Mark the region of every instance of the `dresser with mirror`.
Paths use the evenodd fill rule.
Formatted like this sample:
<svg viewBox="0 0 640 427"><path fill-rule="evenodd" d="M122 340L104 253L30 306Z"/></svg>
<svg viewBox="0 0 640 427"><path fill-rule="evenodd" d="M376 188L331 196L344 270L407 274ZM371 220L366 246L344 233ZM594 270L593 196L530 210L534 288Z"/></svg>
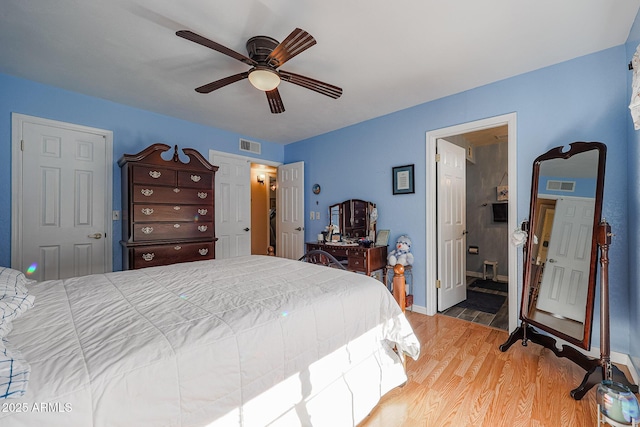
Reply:
<svg viewBox="0 0 640 427"><path fill-rule="evenodd" d="M318 242L307 242L306 247L307 252L318 249L323 250L331 254L342 263L349 270L371 275L376 271L384 269L387 261L387 245L375 246L377 211L375 203L358 199L350 199L340 203L334 204L329 207L330 233L325 233Z"/></svg>

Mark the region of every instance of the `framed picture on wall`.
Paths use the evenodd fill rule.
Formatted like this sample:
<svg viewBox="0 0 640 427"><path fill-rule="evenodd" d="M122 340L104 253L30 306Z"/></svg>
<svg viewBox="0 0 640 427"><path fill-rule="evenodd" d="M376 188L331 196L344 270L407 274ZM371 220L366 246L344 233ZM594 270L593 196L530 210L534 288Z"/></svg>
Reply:
<svg viewBox="0 0 640 427"><path fill-rule="evenodd" d="M412 164L410 165L400 166L392 168L392 174L393 194L408 194L415 193L414 182L414 165Z"/></svg>
<svg viewBox="0 0 640 427"><path fill-rule="evenodd" d="M376 237L375 246L387 246L389 240L390 230L379 230Z"/></svg>
<svg viewBox="0 0 640 427"><path fill-rule="evenodd" d="M504 201L508 200L508 186L498 186L496 190L497 192L497 200L500 201Z"/></svg>

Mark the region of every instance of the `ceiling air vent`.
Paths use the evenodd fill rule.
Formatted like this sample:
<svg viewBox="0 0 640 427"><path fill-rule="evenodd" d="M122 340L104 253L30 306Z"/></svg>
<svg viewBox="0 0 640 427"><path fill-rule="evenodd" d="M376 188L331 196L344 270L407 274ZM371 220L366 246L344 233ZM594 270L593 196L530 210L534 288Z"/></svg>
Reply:
<svg viewBox="0 0 640 427"><path fill-rule="evenodd" d="M551 180L547 181L547 190L555 191L574 192L575 188L575 181L567 181Z"/></svg>
<svg viewBox="0 0 640 427"><path fill-rule="evenodd" d="M257 142L252 141L240 138L239 143L239 150L249 152L255 154L261 154L261 144Z"/></svg>

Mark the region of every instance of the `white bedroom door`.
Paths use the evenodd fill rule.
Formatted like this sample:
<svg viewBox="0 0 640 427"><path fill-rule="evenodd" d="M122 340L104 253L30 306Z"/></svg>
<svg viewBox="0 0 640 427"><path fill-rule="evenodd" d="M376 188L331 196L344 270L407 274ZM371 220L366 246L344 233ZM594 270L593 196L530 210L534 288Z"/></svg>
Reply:
<svg viewBox="0 0 640 427"><path fill-rule="evenodd" d="M111 132L15 114L13 125L14 139L20 148L14 148L14 156L19 157L11 163L19 170L14 172L13 178L18 200L13 202L15 216L13 246L17 251L12 260L16 267L37 281L66 278L110 271L111 267L111 226L110 222L111 196Z"/></svg>
<svg viewBox="0 0 640 427"><path fill-rule="evenodd" d="M466 260L465 256L466 236L466 208L465 204L466 196L466 166L465 149L442 139L437 139L437 151L439 158L437 162L437 211L438 255L437 266L440 285L438 292L438 311L442 311L466 299Z"/></svg>
<svg viewBox="0 0 640 427"><path fill-rule="evenodd" d="M588 288L585 278L589 275L595 199L581 199L561 198L556 201L552 230L553 236L548 248L542 281L540 285L537 305L538 309L580 322L584 322Z"/></svg>
<svg viewBox="0 0 640 427"><path fill-rule="evenodd" d="M277 256L292 259L298 259L305 253L304 242L304 162L298 162L279 166L278 171L276 199L277 230L276 249Z"/></svg>
<svg viewBox="0 0 640 427"><path fill-rule="evenodd" d="M219 167L215 177L215 208L216 236L218 240L216 244L216 259L222 259L247 255L251 254L251 218L250 161L246 158L234 156L227 156L217 153L212 156L212 164Z"/></svg>

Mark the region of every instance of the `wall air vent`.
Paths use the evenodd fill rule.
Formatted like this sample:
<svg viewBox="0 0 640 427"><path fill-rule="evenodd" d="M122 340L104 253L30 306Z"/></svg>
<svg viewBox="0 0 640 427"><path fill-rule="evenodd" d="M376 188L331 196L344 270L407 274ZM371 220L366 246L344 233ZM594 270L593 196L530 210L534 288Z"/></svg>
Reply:
<svg viewBox="0 0 640 427"><path fill-rule="evenodd" d="M261 143L248 140L241 138L240 137L239 144L239 149L242 151L249 152L255 154L261 154Z"/></svg>
<svg viewBox="0 0 640 427"><path fill-rule="evenodd" d="M547 190L553 191L574 192L575 190L575 181L566 181L552 180L548 180L547 183Z"/></svg>

